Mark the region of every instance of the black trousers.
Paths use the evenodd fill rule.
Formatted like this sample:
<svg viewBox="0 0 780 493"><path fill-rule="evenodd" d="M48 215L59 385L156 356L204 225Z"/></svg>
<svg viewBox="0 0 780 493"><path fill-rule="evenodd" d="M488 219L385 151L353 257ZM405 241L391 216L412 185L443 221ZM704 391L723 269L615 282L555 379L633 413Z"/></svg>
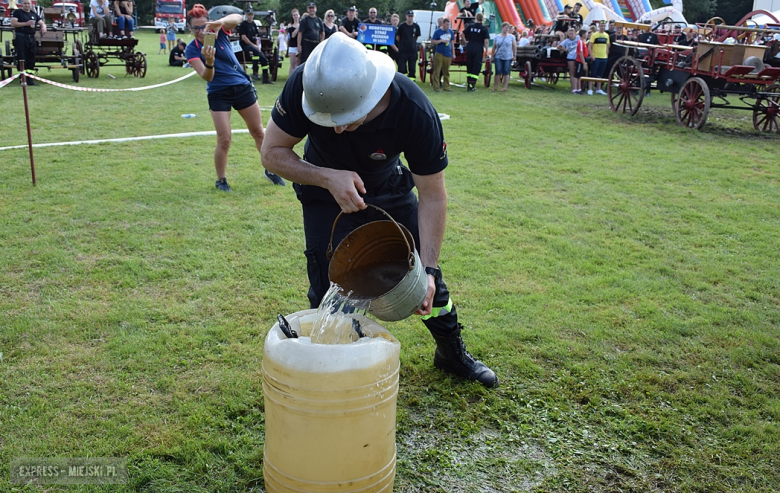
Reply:
<svg viewBox="0 0 780 493"><path fill-rule="evenodd" d="M20 70L19 65L19 61L24 61L24 66L25 70L29 70L34 69L36 57L36 43L34 35L21 34L17 32L15 36L15 44L17 63L17 69Z"/></svg>
<svg viewBox="0 0 780 493"><path fill-rule="evenodd" d="M480 74L482 67L483 53L482 49L478 52L473 50L466 50L467 81L470 86L475 86Z"/></svg>
<svg viewBox="0 0 780 493"><path fill-rule="evenodd" d="M399 51L397 55L398 59L398 71L405 74L411 78L415 78L417 61L418 54L416 51L410 52L405 52Z"/></svg>
<svg viewBox="0 0 780 493"><path fill-rule="evenodd" d="M302 203L306 246L307 271L310 284L308 295L311 308L317 308L330 286L328 274L329 262L326 252L330 242L332 225L340 212L340 208L335 202L320 200L316 196L323 197L322 192L329 195L327 191L317 187L303 186L295 184L296 192ZM412 233L418 252L420 244L417 211L417 198L411 190L396 183L385 194L378 196L365 195L364 200L383 209ZM450 301L449 291L443 279L436 281L436 290L433 301L434 313L440 310L439 315L422 320L432 334L436 336L447 336L458 330L458 320L455 308ZM370 207L365 210L349 214L342 214L333 233L332 245L334 250L349 233L358 227L369 222L388 219L383 214Z"/></svg>
<svg viewBox="0 0 780 493"><path fill-rule="evenodd" d="M256 73L258 72L258 64L263 67L269 66L268 58L259 50L253 46L245 46L243 51L246 53L251 53L257 58L253 58L253 72Z"/></svg>
<svg viewBox="0 0 780 493"><path fill-rule="evenodd" d="M302 39L300 50L301 53L300 58L300 63L304 63L308 58L308 57L314 49L319 44L319 40L315 41L314 40Z"/></svg>

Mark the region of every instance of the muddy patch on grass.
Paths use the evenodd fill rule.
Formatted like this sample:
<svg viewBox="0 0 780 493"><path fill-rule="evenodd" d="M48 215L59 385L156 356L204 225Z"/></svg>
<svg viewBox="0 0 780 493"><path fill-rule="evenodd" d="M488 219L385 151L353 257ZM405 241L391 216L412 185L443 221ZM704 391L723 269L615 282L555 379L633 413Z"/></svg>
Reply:
<svg viewBox="0 0 780 493"><path fill-rule="evenodd" d="M556 468L544 449L535 444L522 441L516 437L504 435L494 430L483 430L465 437L446 433L440 433L426 427L415 427L397 436L397 450L399 475L396 480L396 489L406 492L428 492L439 491L451 493L504 493L529 491L542 483L546 477L556 475Z"/></svg>

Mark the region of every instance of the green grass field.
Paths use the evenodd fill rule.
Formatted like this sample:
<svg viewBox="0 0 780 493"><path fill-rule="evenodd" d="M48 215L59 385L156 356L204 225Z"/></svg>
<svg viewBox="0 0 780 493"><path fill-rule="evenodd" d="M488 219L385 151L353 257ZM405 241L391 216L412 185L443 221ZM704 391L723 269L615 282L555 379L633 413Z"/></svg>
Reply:
<svg viewBox="0 0 780 493"><path fill-rule="evenodd" d="M422 85L438 110L447 115L449 217L441 264L463 322L468 349L500 374L501 388L492 391L448 376L432 368L433 341L418 319L385 324L402 343L397 435L398 465L396 492L776 492L780 485L780 136L754 132L748 112L713 110L703 131L688 131L677 126L666 95L652 94L634 119L611 113L604 98L571 96L567 81L526 90L513 80L508 93L434 92ZM0 491L62 491L66 488L9 485L8 464L17 457L128 457L129 483L120 487L66 487L68 491L228 492L263 491L264 406L260 370L263 340L277 313L288 313L308 307L300 207L290 186L276 188L263 178L259 157L248 134L235 135L227 169L233 194L217 193L212 159L214 136L35 149L38 186L31 187L28 150L0 150L0 465ZM194 76L177 84L142 92L86 93L45 86L28 88L35 143L112 138L212 130L203 81ZM124 67L104 67L98 80L82 78L82 87L127 88L166 82L189 72L167 66L167 56L158 56L156 35L140 35L150 63L146 79L124 77ZM0 147L26 144L22 90L16 82L0 90ZM270 109L287 73L285 65L275 86L257 86L261 108ZM70 72L41 70L40 76L71 84Z"/></svg>

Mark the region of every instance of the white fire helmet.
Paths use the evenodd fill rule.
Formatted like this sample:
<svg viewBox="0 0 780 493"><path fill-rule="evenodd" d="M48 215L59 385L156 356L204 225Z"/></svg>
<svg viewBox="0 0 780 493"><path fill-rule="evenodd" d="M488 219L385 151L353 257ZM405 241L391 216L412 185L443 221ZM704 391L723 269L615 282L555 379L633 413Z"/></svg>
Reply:
<svg viewBox="0 0 780 493"><path fill-rule="evenodd" d="M395 64L390 57L383 53L367 49L364 45L342 33L335 33L315 48L305 63L303 74L303 99L302 104L305 115L315 124L326 127L335 127L349 124L367 115L379 102L389 87L396 72Z"/></svg>

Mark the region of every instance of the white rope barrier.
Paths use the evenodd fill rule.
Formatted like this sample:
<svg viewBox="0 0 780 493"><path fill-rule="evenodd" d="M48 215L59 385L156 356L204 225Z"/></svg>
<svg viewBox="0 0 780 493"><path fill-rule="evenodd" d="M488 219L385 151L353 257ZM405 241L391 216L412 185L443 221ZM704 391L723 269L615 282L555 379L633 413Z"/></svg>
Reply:
<svg viewBox="0 0 780 493"><path fill-rule="evenodd" d="M9 83L21 75L18 72L17 74L10 77L2 81L0 81L0 88L1 88L9 84Z"/></svg>
<svg viewBox="0 0 780 493"><path fill-rule="evenodd" d="M34 148L63 146L80 145L89 145L105 143L117 143L135 141L150 140L170 138L184 138L200 136L215 136L217 131L213 131L190 132L186 133L166 134L145 136L121 138L80 141L63 142L34 144ZM12 146L0 147L0 151L28 148L28 145L16 145ZM248 129L233 129L232 134L240 134L249 133Z"/></svg>
<svg viewBox="0 0 780 493"><path fill-rule="evenodd" d="M74 86L66 84L59 83L30 74L27 74L27 77L58 87L75 91L88 92L132 92L153 89L165 86L179 82L192 76L198 74L194 70L186 75L174 80L158 84L147 86L122 89L111 89L91 88ZM21 74L15 74L17 75L3 82L9 81ZM0 83L1 88L4 84Z"/></svg>

